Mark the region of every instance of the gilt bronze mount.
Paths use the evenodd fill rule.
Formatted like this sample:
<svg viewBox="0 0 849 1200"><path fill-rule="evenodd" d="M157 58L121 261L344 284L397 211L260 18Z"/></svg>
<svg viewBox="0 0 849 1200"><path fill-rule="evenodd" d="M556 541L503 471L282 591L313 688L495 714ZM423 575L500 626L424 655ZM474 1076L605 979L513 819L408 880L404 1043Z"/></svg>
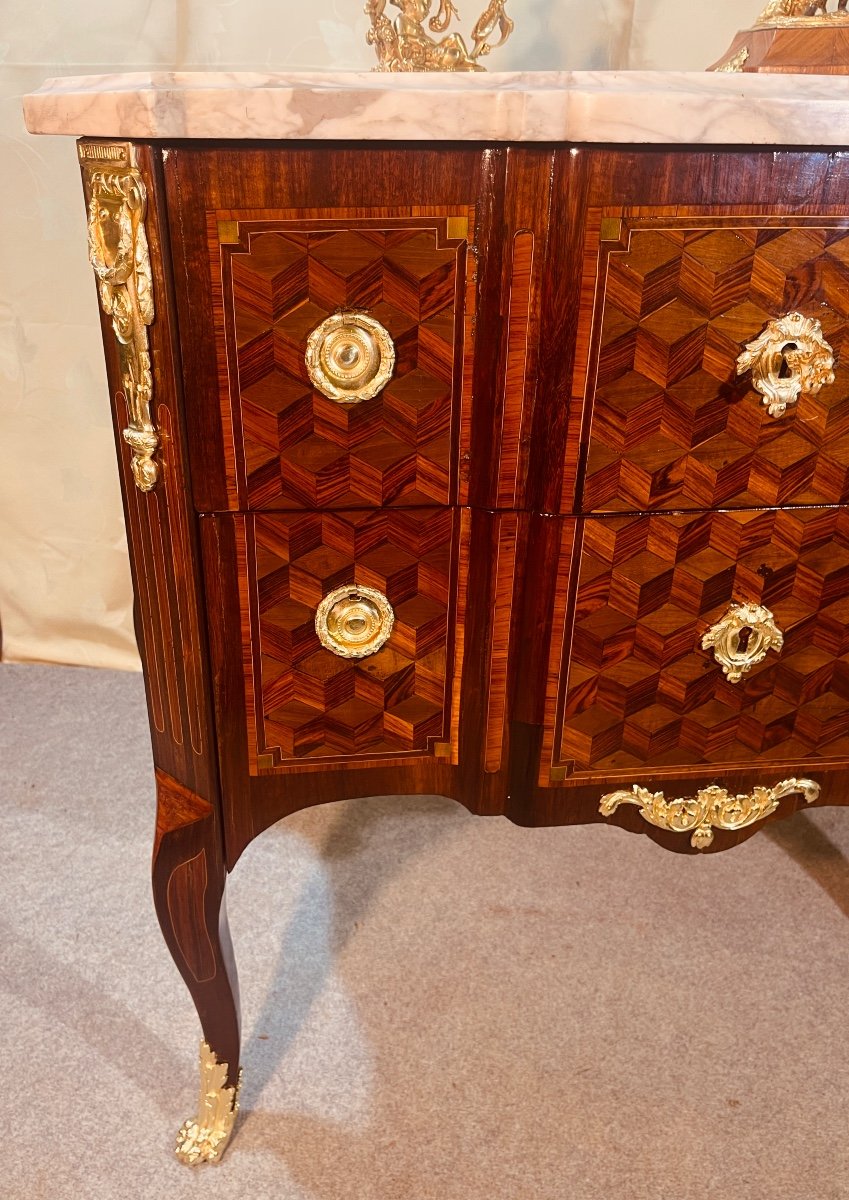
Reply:
<svg viewBox="0 0 849 1200"><path fill-rule="evenodd" d="M434 0L388 0L391 5L399 9L399 15L393 20L386 15L387 0L367 0L364 10L371 20L371 27L367 35L368 44L375 46L379 61L378 70L395 72L434 71L485 71L479 60L505 42L515 26L505 11L507 0L490 0L484 12L473 27L470 50L459 33L448 32L449 24L460 15L452 0L440 0L436 15L430 16ZM487 40L498 28L499 40L493 43Z"/></svg>
<svg viewBox="0 0 849 1200"><path fill-rule="evenodd" d="M821 389L834 383L834 351L824 337L820 320L793 312L769 322L757 338L746 345L737 360L737 375L751 371L753 387L760 394L771 418L782 418L789 407L795 405L801 395L817 395Z"/></svg>
<svg viewBox="0 0 849 1200"><path fill-rule="evenodd" d="M101 306L110 319L119 350L122 386L129 413L129 423L122 436L132 450L131 468L136 485L142 492L152 491L159 478L159 466L153 457L159 446L159 436L152 419L153 376L147 327L154 319L152 274L145 226L146 188L135 163L134 150L128 143L88 142L79 145L79 155L87 185L89 258L97 280Z"/></svg>
<svg viewBox="0 0 849 1200"><path fill-rule="evenodd" d="M372 398L380 392L392 376L395 364L395 349L391 336L379 321L363 312L341 312L328 317L309 334L305 356L305 365L313 385L327 397L340 403L353 404Z"/></svg>
<svg viewBox="0 0 849 1200"><path fill-rule="evenodd" d="M738 32L727 52L709 70L727 72L849 74L849 0L769 0L750 28Z"/></svg>
<svg viewBox="0 0 849 1200"><path fill-rule="evenodd" d="M781 799L799 792L809 805L819 798L821 786L812 780L791 778L770 787L758 785L748 794L734 794L715 784L700 789L692 796L667 800L662 792L655 792L636 784L629 789L618 790L602 797L599 810L604 817L611 817L622 804L638 806L642 817L655 827L675 833L689 833L691 845L696 850L707 850L714 842L714 829L736 832L765 818L775 812Z"/></svg>
<svg viewBox="0 0 849 1200"><path fill-rule="evenodd" d="M228 1064L220 1062L205 1040L200 1046L200 1090L197 1116L186 1121L180 1129L175 1148L178 1159L186 1165L193 1166L203 1162L218 1164L225 1151L239 1111L239 1093L241 1086L241 1071L237 1086L227 1086Z"/></svg>

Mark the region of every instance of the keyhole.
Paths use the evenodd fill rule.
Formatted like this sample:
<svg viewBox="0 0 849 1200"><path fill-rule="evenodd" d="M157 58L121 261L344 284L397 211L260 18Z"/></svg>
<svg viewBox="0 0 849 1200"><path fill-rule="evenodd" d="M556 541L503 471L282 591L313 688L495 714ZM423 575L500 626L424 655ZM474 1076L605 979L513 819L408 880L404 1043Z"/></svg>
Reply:
<svg viewBox="0 0 849 1200"><path fill-rule="evenodd" d="M782 354L781 365L779 371L779 379L785 379L790 378L793 373L785 358L788 351L794 351L798 349L796 342L788 342L782 349Z"/></svg>
<svg viewBox="0 0 849 1200"><path fill-rule="evenodd" d="M752 627L745 626L739 631L737 643L738 652L745 654L747 650L749 642L753 633Z"/></svg>

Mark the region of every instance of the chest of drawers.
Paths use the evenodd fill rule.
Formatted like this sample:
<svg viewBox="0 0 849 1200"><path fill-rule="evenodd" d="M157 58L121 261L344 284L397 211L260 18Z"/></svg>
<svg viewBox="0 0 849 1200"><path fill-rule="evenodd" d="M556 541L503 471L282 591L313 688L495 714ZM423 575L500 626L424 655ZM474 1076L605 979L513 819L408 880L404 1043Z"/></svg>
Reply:
<svg viewBox="0 0 849 1200"><path fill-rule="evenodd" d="M178 1151L187 1162L220 1157L236 1115L240 1052L237 984L224 907L225 878L251 840L275 821L310 804L376 794L445 794L479 814L502 814L523 825L614 822L682 853L723 851L801 805L842 802L849 773L849 371L841 362L849 329L849 158L826 149L628 143L600 119L580 140L537 123L532 134L423 141L382 125L357 144L332 115L306 140L250 140L224 115L216 138L192 127L189 89L184 103L155 116L105 116L111 136L65 98L67 128L57 130L48 97L31 100L30 123L43 131L77 132L101 308L157 776L158 811L152 882L162 930L197 1007L204 1033L200 1114L182 1128ZM776 80L745 80L767 113ZM709 80L720 122L732 80ZM515 91L531 124L531 92Z"/></svg>

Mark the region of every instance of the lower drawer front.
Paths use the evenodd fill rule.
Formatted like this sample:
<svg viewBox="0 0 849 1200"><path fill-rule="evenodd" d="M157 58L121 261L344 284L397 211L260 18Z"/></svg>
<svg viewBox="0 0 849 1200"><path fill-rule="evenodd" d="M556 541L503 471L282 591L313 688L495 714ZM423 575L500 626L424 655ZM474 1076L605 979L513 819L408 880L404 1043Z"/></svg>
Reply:
<svg viewBox="0 0 849 1200"><path fill-rule="evenodd" d="M849 511L813 508L564 520L559 598L555 614L541 784L574 779L661 779L686 767L700 768L699 778L758 762L797 770L805 763L836 763L849 757ZM753 609L733 609L744 604L768 609L775 627Z"/></svg>
<svg viewBox="0 0 849 1200"><path fill-rule="evenodd" d="M452 719L456 714L459 672L457 599L464 529L463 512L451 509L234 515L241 627L244 632L243 662L250 774L301 766L310 761L374 761L420 756L452 759Z"/></svg>

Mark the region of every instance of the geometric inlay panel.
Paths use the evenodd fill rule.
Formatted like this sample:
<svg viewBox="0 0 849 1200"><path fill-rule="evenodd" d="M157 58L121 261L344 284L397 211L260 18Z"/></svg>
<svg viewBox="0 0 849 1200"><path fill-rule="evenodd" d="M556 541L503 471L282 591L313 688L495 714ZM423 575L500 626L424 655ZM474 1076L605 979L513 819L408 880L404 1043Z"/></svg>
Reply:
<svg viewBox="0 0 849 1200"><path fill-rule="evenodd" d="M634 516L580 519L577 543L577 589L572 613L565 617L564 665L548 715L556 724L553 763L568 775L650 769L653 778L671 768L702 766L714 769L756 760L801 766L805 760L849 757L849 510L802 508L794 510ZM772 652L732 684L711 652L701 647L703 633L722 618L734 601L759 603L770 609L785 640L779 653ZM564 539L564 552L571 553L571 537Z"/></svg>
<svg viewBox="0 0 849 1200"><path fill-rule="evenodd" d="M248 708L261 768L312 759L376 759L445 753L450 734L460 513L457 509L387 509L382 511L288 512L235 518L244 531L245 572L240 570L243 608L250 609L251 655L245 666ZM316 609L328 593L351 584L380 591L392 607L395 619L387 642L376 652L361 658L344 658L322 645L316 632Z"/></svg>
<svg viewBox="0 0 849 1200"><path fill-rule="evenodd" d="M638 511L838 503L849 501L849 248L849 228L834 219L806 217L808 224L776 226L753 218L645 218L643 208L640 218L623 218L617 242L602 242L587 270L601 282L586 385L591 419L578 511ZM769 320L796 311L818 319L835 353L835 382L815 395L804 395L778 419L771 416L752 384L751 372L737 376L737 359L745 344L757 338Z"/></svg>
<svg viewBox="0 0 849 1200"><path fill-rule="evenodd" d="M222 405L233 432L230 470L235 477L239 508L287 509L449 504L456 475L456 440L465 343L464 326L474 315L466 310L466 255L470 209L460 215L368 220L342 214L335 220L224 223L224 236L240 242L220 245L222 303L218 310L218 342L222 363ZM305 360L309 334L330 317L345 311L364 313L381 324L393 340L395 359L390 379L378 394L357 403L341 403L323 394L310 379Z"/></svg>

